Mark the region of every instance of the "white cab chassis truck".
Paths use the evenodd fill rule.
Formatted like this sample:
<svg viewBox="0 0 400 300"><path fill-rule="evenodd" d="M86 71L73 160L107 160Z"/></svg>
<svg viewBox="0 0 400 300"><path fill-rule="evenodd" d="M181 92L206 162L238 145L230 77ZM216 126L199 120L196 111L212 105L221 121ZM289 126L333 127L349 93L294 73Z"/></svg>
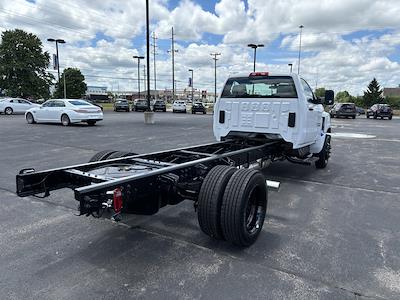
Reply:
<svg viewBox="0 0 400 300"><path fill-rule="evenodd" d="M292 162L308 164L313 160L317 168L324 168L327 164L330 153L330 138L331 126L329 114L324 111L323 104L331 105L333 101L333 91L326 91L324 102L316 97L307 82L296 74L291 73L286 75L274 75L267 72L255 72L248 75L234 76L227 79L220 97L214 108L213 130L217 140L222 141L227 139L244 138L250 139L259 138L274 141L282 141L282 147L281 158L285 158Z"/></svg>
<svg viewBox="0 0 400 300"><path fill-rule="evenodd" d="M232 77L227 80L220 97L215 106L214 123L214 133L218 141L213 143L151 153L139 154L124 151L104 150L97 153L86 163L41 171L30 168L20 170L16 177L16 189L19 196L49 197L51 191L64 188L73 189L80 215L110 218L115 221L121 221L124 214L154 215L165 205L175 205L185 200L193 201L199 225L203 232L214 239L224 240L242 247L249 246L255 242L263 228L268 203L267 188L270 184L259 170L250 166L283 159L298 163L309 164L314 160L317 168L324 168L329 158L330 148L330 116L324 112L321 99L316 98L307 83L297 75L274 75L266 73L253 73L249 75ZM326 91L325 104L333 104L333 91Z"/></svg>

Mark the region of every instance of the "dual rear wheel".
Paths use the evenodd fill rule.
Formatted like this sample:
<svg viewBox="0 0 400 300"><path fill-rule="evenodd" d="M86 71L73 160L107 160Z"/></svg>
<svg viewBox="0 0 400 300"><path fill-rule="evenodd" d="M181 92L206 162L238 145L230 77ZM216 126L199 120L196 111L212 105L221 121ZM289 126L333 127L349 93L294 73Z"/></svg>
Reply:
<svg viewBox="0 0 400 300"><path fill-rule="evenodd" d="M245 247L249 246L255 242L262 229L265 218L267 206L267 190L264 176L258 171L250 169L237 169L233 167L220 165L215 167L209 172L204 180L199 193L198 204L198 218L199 224L203 232L216 239L226 240L238 246Z"/></svg>

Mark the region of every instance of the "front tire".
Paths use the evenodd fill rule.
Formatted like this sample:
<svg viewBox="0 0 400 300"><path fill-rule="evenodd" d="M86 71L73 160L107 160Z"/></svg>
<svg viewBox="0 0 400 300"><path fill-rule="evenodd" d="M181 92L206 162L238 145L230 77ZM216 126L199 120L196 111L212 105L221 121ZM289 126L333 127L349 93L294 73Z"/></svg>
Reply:
<svg viewBox="0 0 400 300"><path fill-rule="evenodd" d="M352 119L355 119L356 117L357 116L352 116Z"/></svg>
<svg viewBox="0 0 400 300"><path fill-rule="evenodd" d="M315 163L315 167L318 169L322 169L326 167L328 163L329 157L330 159L331 147L331 137L330 135L326 135L324 145L322 149L317 155L318 159Z"/></svg>
<svg viewBox="0 0 400 300"><path fill-rule="evenodd" d="M121 158L124 157L130 156L137 155L136 153L120 151L115 151L117 152L114 152L107 157L107 159Z"/></svg>
<svg viewBox="0 0 400 300"><path fill-rule="evenodd" d="M392 120L392 115L387 118L390 120Z"/></svg>
<svg viewBox="0 0 400 300"><path fill-rule="evenodd" d="M96 123L96 121L87 121L87 124L90 126L94 126Z"/></svg>
<svg viewBox="0 0 400 300"><path fill-rule="evenodd" d="M68 115L67 114L63 114L61 117L61 122L63 126L69 126L71 122L70 123L70 119Z"/></svg>
<svg viewBox="0 0 400 300"><path fill-rule="evenodd" d="M222 201L221 214L221 225L224 238L236 245L243 247L249 246L255 242L263 227L267 206L267 190L264 176L258 171L250 169L240 169L233 174L228 183L225 190Z"/></svg>
<svg viewBox="0 0 400 300"><path fill-rule="evenodd" d="M36 122L34 119L33 115L31 114L33 113L27 113L26 118L27 123L30 124L35 124Z"/></svg>
<svg viewBox="0 0 400 300"><path fill-rule="evenodd" d="M93 156L92 157L89 161L89 163L91 162L95 162L105 160L114 153L119 151L109 150L104 150L97 153Z"/></svg>
<svg viewBox="0 0 400 300"><path fill-rule="evenodd" d="M6 109L5 107L4 113L7 115L12 115L13 113L13 109L11 107L7 107Z"/></svg>
<svg viewBox="0 0 400 300"><path fill-rule="evenodd" d="M224 238L223 236L221 224L221 211L222 199L229 180L237 169L233 167L222 165L218 165L211 169L205 178L201 186L198 199L198 220L200 227L204 233L216 239L220 240Z"/></svg>

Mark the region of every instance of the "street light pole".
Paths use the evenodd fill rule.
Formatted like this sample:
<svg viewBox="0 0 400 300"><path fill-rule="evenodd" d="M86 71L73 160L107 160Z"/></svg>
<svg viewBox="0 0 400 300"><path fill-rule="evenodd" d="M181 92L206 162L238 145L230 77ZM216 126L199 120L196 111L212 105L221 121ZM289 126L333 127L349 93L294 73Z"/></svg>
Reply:
<svg viewBox="0 0 400 300"><path fill-rule="evenodd" d="M143 57L145 56L135 56L137 55L133 56L133 58L136 58L138 62L137 65L138 73L137 71L138 75L137 73L138 79L138 97L140 100L140 60L145 58Z"/></svg>
<svg viewBox="0 0 400 300"><path fill-rule="evenodd" d="M216 58L222 54L220 53L212 53L209 55L213 56L214 64L214 78L215 76L214 92L215 94L214 103L216 103L217 97L217 72L216 74L217 66L217 62L218 58Z"/></svg>
<svg viewBox="0 0 400 300"><path fill-rule="evenodd" d="M56 60L57 65L58 77L58 85L60 85L60 77L59 58L58 44L64 44L66 43L65 40L61 39L57 39L49 38L46 40L50 42L55 42L56 48L56 54L57 62ZM65 71L64 73L64 98L66 98L66 94L65 79Z"/></svg>
<svg viewBox="0 0 400 300"><path fill-rule="evenodd" d="M191 80L192 96L192 105L194 102L194 92L193 77L193 69L190 69L187 71L191 72Z"/></svg>
<svg viewBox="0 0 400 300"><path fill-rule="evenodd" d="M292 73L292 69L293 65L294 64L290 63L288 65L290 68L290 73Z"/></svg>
<svg viewBox="0 0 400 300"><path fill-rule="evenodd" d="M249 47L254 49L254 57L253 68L253 72L255 72L256 66L256 51L258 47L264 47L264 45L262 44L248 44L248 48Z"/></svg>
<svg viewBox="0 0 400 300"><path fill-rule="evenodd" d="M298 62L298 74L300 74L300 68L301 54L301 50L302 34L302 29L305 27L302 25L299 26L300 29L299 44Z"/></svg>

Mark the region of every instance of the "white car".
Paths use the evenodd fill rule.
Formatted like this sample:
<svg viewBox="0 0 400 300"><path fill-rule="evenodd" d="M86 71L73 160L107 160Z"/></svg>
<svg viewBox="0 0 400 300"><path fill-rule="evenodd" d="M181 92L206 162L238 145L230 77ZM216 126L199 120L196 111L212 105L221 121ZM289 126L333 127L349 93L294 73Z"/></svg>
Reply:
<svg viewBox="0 0 400 300"><path fill-rule="evenodd" d="M16 98L7 98L5 99L1 99L0 104L0 113L4 113L7 115L9 115L17 113L24 113L28 110L32 108L40 106L37 104L32 103L29 101L24 99Z"/></svg>
<svg viewBox="0 0 400 300"><path fill-rule="evenodd" d="M181 100L178 100L174 101L172 108L173 109L173 113L178 112L182 112L186 113L186 102Z"/></svg>
<svg viewBox="0 0 400 300"><path fill-rule="evenodd" d="M39 122L52 123L61 123L62 125L67 126L73 123L85 122L92 127L98 121L103 120L103 113L100 108L81 99L53 99L46 101L43 105L28 110L25 114L26 121L30 124Z"/></svg>

